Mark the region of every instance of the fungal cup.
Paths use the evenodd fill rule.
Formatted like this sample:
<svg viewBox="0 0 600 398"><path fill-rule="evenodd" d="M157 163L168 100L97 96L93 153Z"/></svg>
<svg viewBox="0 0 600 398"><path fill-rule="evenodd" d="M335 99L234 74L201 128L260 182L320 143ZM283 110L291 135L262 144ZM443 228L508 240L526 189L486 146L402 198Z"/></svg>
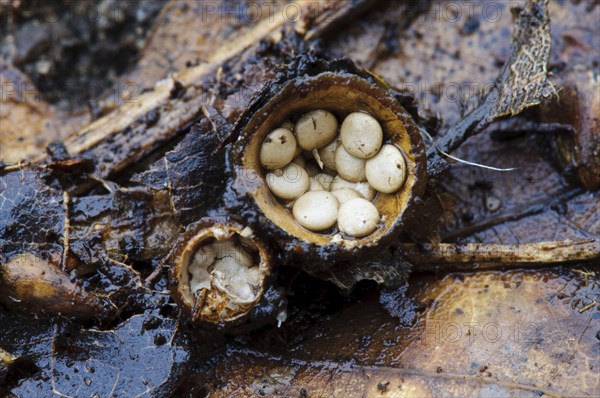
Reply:
<svg viewBox="0 0 600 398"><path fill-rule="evenodd" d="M255 239L251 230L229 220L203 220L179 242L174 252L175 260L171 272L173 297L184 311L184 315L194 322L218 325L230 325L247 317L262 298L271 269L271 256L265 245L259 240Z"/></svg>
<svg viewBox="0 0 600 398"><path fill-rule="evenodd" d="M280 83L274 83L267 91L276 95L265 96L256 100L241 119L239 139L234 146L232 158L236 163L238 191L245 193L251 198L252 206L258 213L265 216L260 218L270 237L279 241L280 245L290 249L290 254L308 255L317 253L320 257L332 252L355 253L364 249L377 247L390 241L393 236L398 233L406 218L411 216L415 200L424 193L426 182L424 150L418 129L411 117L388 89L370 75L343 71L325 71L311 76L303 76ZM294 123L309 112L324 110L334 114L339 124L350 114L360 112L373 116L383 129L383 144L391 144L401 150L406 168L406 173L402 186L393 193L377 193L373 203L381 217L374 231L363 237L351 237L344 234L336 226L320 231L312 231L302 226L294 217L288 206L272 194L266 181L268 171L261 167L259 156L261 146L268 134L290 119ZM258 176L251 185L241 180L247 175ZM330 141L320 148L326 148Z"/></svg>

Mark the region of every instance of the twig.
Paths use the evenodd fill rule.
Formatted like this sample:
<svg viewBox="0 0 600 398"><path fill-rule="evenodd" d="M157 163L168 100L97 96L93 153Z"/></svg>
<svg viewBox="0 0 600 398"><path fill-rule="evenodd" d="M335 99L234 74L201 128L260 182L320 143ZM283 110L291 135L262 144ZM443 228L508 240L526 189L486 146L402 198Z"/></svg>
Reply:
<svg viewBox="0 0 600 398"><path fill-rule="evenodd" d="M426 244L421 245L409 243L401 244L400 249L404 257L415 265L415 271L442 270L446 271L459 270L477 270L509 267L513 268L526 266L559 264L573 262L582 262L600 259L600 238L580 241L562 241L529 243L509 245L476 243L456 244L452 243Z"/></svg>
<svg viewBox="0 0 600 398"><path fill-rule="evenodd" d="M582 313L588 310L594 306L598 304L594 299L594 301L579 309L578 312L581 313Z"/></svg>
<svg viewBox="0 0 600 398"><path fill-rule="evenodd" d="M506 222L515 221L534 215L542 213L554 204L563 203L572 199L584 192L580 187L573 189L567 189L557 193L549 200L539 203L535 203L525 207L519 208L512 212L506 214L502 214L465 227L457 230L451 231L446 234L442 234L443 241L451 241L462 237L474 235L475 233L483 231L492 227Z"/></svg>
<svg viewBox="0 0 600 398"><path fill-rule="evenodd" d="M68 272L72 270L69 270L67 265L69 256L70 228L69 207L70 201L70 197L67 191L63 191L63 203L65 214L64 228L63 235L63 252L61 264L63 271Z"/></svg>

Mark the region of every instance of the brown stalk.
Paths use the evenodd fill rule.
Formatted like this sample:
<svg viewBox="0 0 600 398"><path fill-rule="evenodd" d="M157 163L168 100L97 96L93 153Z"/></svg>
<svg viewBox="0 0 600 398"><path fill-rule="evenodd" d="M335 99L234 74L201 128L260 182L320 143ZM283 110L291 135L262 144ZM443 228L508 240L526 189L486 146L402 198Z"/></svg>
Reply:
<svg viewBox="0 0 600 398"><path fill-rule="evenodd" d="M554 241L504 245L500 244L471 243L459 244L452 243L424 244L420 245L411 243L401 244L400 248L405 258L415 265L415 271L422 271L441 270L445 271L478 270L501 268L518 268L539 265L545 266L555 264L600 260L600 240L595 239L576 241Z"/></svg>

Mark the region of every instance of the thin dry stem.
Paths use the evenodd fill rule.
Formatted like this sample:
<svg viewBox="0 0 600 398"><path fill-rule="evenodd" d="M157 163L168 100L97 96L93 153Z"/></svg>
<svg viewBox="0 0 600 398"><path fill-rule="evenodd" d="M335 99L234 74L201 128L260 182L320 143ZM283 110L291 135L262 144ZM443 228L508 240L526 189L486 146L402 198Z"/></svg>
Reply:
<svg viewBox="0 0 600 398"><path fill-rule="evenodd" d="M586 262L600 259L600 239L590 239L579 241L556 241L505 245L499 244L472 243L460 244L451 243L425 244L420 245L409 243L399 245L404 257L415 265L415 271L438 270L476 270L498 268L519 268L524 266L547 265L577 262Z"/></svg>

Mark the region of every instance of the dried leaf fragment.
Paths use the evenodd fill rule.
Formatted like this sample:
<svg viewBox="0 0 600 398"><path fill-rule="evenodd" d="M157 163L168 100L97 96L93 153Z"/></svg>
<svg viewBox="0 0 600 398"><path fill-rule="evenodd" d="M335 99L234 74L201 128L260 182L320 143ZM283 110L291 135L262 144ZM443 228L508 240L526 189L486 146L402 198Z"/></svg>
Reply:
<svg viewBox="0 0 600 398"><path fill-rule="evenodd" d="M518 13L518 21L514 26L511 56L501 73L502 78L498 90L499 94L495 118L507 115L515 116L528 107L539 104L542 98L547 98L554 92L554 88L548 79L547 66L551 48L550 20L548 13L548 0L530 1L525 8Z"/></svg>

